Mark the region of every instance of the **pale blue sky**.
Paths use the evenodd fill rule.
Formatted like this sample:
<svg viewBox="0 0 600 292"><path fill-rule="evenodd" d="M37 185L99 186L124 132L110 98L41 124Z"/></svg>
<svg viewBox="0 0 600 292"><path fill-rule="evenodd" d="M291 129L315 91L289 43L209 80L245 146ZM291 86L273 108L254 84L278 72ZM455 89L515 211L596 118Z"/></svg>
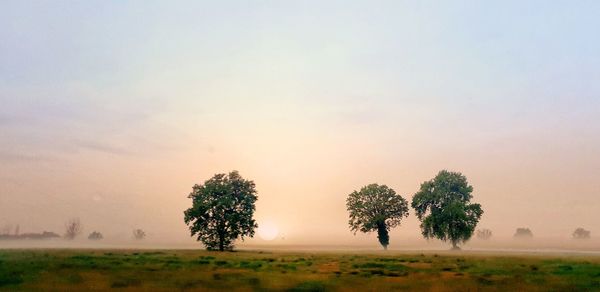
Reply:
<svg viewBox="0 0 600 292"><path fill-rule="evenodd" d="M475 199L488 208L482 223L508 235L520 224L531 226L551 236L565 234L580 225L600 228L600 121L600 3L596 1L122 1L4 1L0 3L0 174L0 221L28 222L30 228L44 228L42 217L51 217L53 226L62 226L64 213L78 213L89 222L97 222L104 217L88 204L105 204L115 218L136 226L147 221L163 230L181 229L180 211L189 204L185 197L191 186L218 172L238 169L262 187L258 215L305 235L329 234L333 230L347 236L344 199L349 192L371 182L386 183L409 199L421 183L443 168L465 172L476 188ZM41 218L26 218L7 205L39 210ZM558 210L569 219L552 227L543 223ZM309 221L331 222L322 229L302 228ZM414 217L401 232L417 236ZM140 200L146 201L134 213L122 215ZM304 212L291 213L287 205L308 207ZM165 208L158 216L152 212L158 205Z"/></svg>

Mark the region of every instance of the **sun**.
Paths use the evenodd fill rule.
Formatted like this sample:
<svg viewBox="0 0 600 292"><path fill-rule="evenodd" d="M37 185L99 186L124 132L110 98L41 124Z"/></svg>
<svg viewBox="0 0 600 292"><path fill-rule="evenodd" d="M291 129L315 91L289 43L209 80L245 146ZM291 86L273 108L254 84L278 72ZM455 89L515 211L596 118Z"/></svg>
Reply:
<svg viewBox="0 0 600 292"><path fill-rule="evenodd" d="M260 238L267 241L270 241L275 239L279 233L279 229L278 228L274 223L267 221L260 223L257 232Z"/></svg>

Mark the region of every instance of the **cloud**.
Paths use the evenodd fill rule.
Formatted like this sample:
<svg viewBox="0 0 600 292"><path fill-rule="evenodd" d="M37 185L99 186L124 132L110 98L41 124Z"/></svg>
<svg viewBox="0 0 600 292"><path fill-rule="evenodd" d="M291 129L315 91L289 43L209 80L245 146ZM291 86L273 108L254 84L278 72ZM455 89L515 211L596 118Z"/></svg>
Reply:
<svg viewBox="0 0 600 292"><path fill-rule="evenodd" d="M81 142L77 143L78 147L91 150L110 154L119 155L130 155L133 153L129 151L128 150L100 143L88 141L86 142Z"/></svg>
<svg viewBox="0 0 600 292"><path fill-rule="evenodd" d="M20 163L41 162L52 161L53 159L47 156L35 155L29 154L17 153L5 151L0 151L0 162L5 163Z"/></svg>
<svg viewBox="0 0 600 292"><path fill-rule="evenodd" d="M17 87L7 88L0 96L3 105L0 109L0 126L2 130L0 139L10 142L0 146L0 151L5 151L0 160L13 162L40 161L43 157L27 154L42 152L62 156L84 151L90 151L121 156L127 156L139 153L160 151L179 147L172 144L178 139L164 139L165 135L173 136L173 129L154 118L163 108L160 100L149 100L143 97L133 97L123 100L116 97L127 93L113 92L86 84L67 84L66 88L21 88Z"/></svg>

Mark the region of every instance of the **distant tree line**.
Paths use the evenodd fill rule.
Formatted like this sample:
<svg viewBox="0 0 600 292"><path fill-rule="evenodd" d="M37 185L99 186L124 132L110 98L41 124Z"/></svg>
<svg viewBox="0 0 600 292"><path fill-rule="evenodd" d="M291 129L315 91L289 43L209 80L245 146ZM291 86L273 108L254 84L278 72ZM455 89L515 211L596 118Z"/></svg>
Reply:
<svg viewBox="0 0 600 292"><path fill-rule="evenodd" d="M0 234L0 240L30 240L28 239L35 240L47 239L56 238L60 238L60 235L57 234L53 232L43 231L45 232L39 233L33 233L11 234Z"/></svg>
<svg viewBox="0 0 600 292"><path fill-rule="evenodd" d="M12 225L8 224L0 228L0 240L9 240L32 239L43 239L62 238L59 234L52 232L45 231L41 233L19 233L19 225L15 228L14 233ZM62 237L67 240L73 240L79 236L83 231L83 226L79 218L72 218L65 222L65 231ZM144 230L138 228L133 230L133 238L137 240L141 240L145 238L146 234ZM97 231L94 231L88 235L88 240L101 240L104 238L103 234Z"/></svg>

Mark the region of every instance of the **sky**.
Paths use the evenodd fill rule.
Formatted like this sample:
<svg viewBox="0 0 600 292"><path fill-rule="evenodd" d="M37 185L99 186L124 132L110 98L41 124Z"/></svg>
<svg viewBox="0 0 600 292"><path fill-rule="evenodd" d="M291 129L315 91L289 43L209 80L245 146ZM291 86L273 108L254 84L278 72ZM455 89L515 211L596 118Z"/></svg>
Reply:
<svg viewBox="0 0 600 292"><path fill-rule="evenodd" d="M497 236L511 237L517 227L530 227L535 235L568 238L576 226L600 232L600 17L599 1L118 1L0 1L0 224L20 224L21 232L51 230L61 234L65 220L79 216L86 232L102 230L106 237L125 238L133 228L144 228L151 237L176 241L190 241L182 211L191 206L189 191L215 174L238 170L242 176L255 181L259 197L255 216L259 222L278 226L280 244L376 244L375 234L353 235L349 230L345 199L349 193L371 183L387 184L409 201L421 183L434 177L440 169L462 172L474 187L473 201L482 204L485 213L478 226L491 229ZM391 233L391 247L407 238L420 238L419 224L411 210L411 216ZM264 243L258 237L250 243Z"/></svg>

